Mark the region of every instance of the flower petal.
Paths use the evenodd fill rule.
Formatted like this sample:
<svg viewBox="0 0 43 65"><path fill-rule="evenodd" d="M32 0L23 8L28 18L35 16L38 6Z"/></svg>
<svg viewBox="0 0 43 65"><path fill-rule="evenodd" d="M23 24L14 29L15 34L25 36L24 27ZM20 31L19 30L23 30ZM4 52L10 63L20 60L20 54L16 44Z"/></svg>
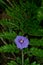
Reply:
<svg viewBox="0 0 43 65"><path fill-rule="evenodd" d="M28 47L29 43L29 42L28 38L27 38L23 36L17 36L15 40L14 39L16 46L17 44L17 47L21 49L26 48ZM18 42L22 39L24 41L21 45L21 42Z"/></svg>

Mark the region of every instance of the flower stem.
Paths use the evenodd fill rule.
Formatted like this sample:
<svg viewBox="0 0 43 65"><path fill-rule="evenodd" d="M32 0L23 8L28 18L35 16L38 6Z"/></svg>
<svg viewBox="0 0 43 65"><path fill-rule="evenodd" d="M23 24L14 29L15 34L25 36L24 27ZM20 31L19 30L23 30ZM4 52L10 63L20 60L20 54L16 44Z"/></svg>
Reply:
<svg viewBox="0 0 43 65"><path fill-rule="evenodd" d="M24 58L23 49L22 52L22 65L24 65Z"/></svg>

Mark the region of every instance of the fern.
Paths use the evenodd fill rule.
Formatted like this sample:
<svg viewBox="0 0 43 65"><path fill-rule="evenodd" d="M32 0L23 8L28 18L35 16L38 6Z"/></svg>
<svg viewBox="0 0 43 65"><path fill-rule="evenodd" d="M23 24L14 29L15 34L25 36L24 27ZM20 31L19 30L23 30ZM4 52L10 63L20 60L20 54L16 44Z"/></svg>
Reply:
<svg viewBox="0 0 43 65"><path fill-rule="evenodd" d="M16 0L18 1L14 0L10 1L10 0L5 2L5 0L0 0L0 5L2 5L2 6L5 10L5 12L4 12L7 17L4 18L0 20L0 43L1 47L0 45L0 51L2 59L4 59L6 60L4 63L6 64L3 64L3 65L7 64L5 65L21 65L21 50L17 48L17 47L14 42L14 38L15 39L17 35L26 36L28 37L30 44L28 47L29 48L24 49L24 65L43 65L43 61L42 63L43 57L43 27L42 29L40 25L41 21L42 19L43 21L43 0L38 0L40 1L34 0L36 1L32 0L31 1L30 3L30 0ZM10 55L11 55L10 59L12 56L12 54L11 56L12 52L14 57L15 54L16 58L15 60L12 60L15 58L13 57L13 59L8 60L6 57L6 53L9 53L7 54L11 53ZM36 58L34 61L34 58L32 58L32 59L30 62L31 57L32 57L34 57L32 56L37 57L37 61ZM36 3L39 3L39 1L41 5L39 6L40 5ZM4 62L2 61L4 60L1 61L0 59L0 62L2 62L1 64ZM4 57L3 55L4 53Z"/></svg>

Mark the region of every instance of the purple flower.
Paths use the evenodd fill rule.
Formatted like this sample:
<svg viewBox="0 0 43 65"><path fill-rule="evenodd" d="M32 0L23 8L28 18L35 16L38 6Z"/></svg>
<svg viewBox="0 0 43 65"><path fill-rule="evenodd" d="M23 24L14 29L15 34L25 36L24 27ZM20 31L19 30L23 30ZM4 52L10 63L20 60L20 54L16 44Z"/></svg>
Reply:
<svg viewBox="0 0 43 65"><path fill-rule="evenodd" d="M17 36L15 40L14 41L18 48L23 49L23 48L27 48L29 44L29 40L25 37L23 36Z"/></svg>

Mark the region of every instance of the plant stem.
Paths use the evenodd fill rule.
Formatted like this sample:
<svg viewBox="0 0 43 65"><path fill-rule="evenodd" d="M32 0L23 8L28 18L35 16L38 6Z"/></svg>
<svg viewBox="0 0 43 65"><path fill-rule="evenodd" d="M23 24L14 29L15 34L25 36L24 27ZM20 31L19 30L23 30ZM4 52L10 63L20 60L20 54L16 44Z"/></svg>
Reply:
<svg viewBox="0 0 43 65"><path fill-rule="evenodd" d="M23 49L22 52L22 65L24 65L24 58Z"/></svg>

